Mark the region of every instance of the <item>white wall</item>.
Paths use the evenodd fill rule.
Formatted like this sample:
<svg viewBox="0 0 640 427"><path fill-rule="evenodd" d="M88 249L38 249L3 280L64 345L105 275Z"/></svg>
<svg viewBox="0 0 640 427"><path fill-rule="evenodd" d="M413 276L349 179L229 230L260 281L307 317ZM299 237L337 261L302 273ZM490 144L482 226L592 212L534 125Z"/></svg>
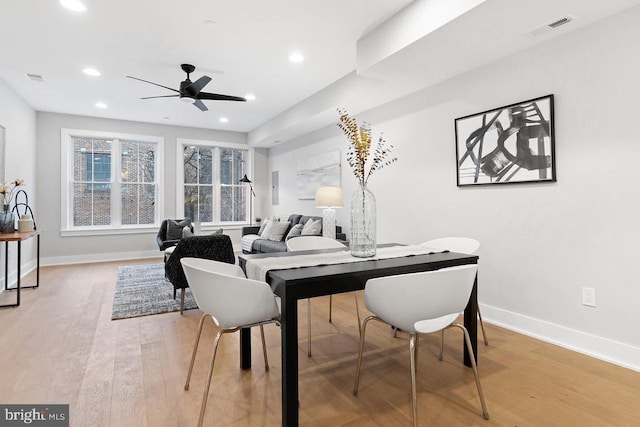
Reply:
<svg viewBox="0 0 640 427"><path fill-rule="evenodd" d="M640 238L638 189L640 181L640 144L638 126L640 83L640 57L636 54L640 46L640 8L635 8L613 18L452 79L372 111L361 117L373 123L374 132L383 130L388 141L394 145L398 162L372 175L370 186L378 201L378 234L380 242L418 243L432 238L454 235L470 236L481 240L479 298L485 319L640 371L640 335L635 324L640 300L640 282L635 266ZM454 118L540 96L555 93L555 118L557 183L456 188L455 165ZM280 202L277 213L319 214L312 201L296 200L295 174L297 162L305 157L339 148L342 153L342 175L346 209L338 210L338 224L349 226L349 196L356 188L356 181L346 162L346 139L333 127L270 150L270 170L280 171ZM597 308L582 306L582 286L597 289Z"/></svg>
<svg viewBox="0 0 640 427"><path fill-rule="evenodd" d="M81 262L154 256L160 256L155 239L157 229L136 234L60 237L61 200L59 187L61 177L60 162L60 140L61 128L82 129L156 136L164 137L164 171L165 175L164 216L168 218L176 218L176 138L181 138L240 143L246 143L246 134L242 133L191 128L61 114L37 112L37 131L38 199L41 213L38 218L38 226L42 233L41 252L43 265L51 264ZM266 194L266 190L262 190L268 175L266 168L266 150L256 149L256 161L254 167L256 186L256 193ZM240 241L240 228L225 229L225 233L230 234L235 243ZM261 200L256 203L261 206Z"/></svg>
<svg viewBox="0 0 640 427"><path fill-rule="evenodd" d="M36 112L8 86L4 80L0 77L0 125L6 128L6 136L5 181L10 182L17 178L21 178L25 180L24 190L28 193L30 204L36 213L36 219L38 210L35 155L36 149ZM22 244L22 275L26 274L35 267L35 239L29 239ZM9 248L10 259L9 263L10 283L15 281L16 261L16 244L11 244ZM4 243L0 249L0 257L4 260ZM4 267L3 266L1 272L2 284L4 281ZM4 261L0 262L4 266Z"/></svg>

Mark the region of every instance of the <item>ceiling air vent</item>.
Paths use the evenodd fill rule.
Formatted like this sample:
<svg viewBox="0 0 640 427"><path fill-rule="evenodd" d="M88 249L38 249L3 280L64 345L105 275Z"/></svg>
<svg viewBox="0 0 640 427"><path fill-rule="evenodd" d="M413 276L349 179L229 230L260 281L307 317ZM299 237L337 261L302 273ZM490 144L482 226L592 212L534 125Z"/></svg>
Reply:
<svg viewBox="0 0 640 427"><path fill-rule="evenodd" d="M565 16L550 23L539 27L532 30L524 34L535 37L547 32L558 28L577 19L571 16Z"/></svg>
<svg viewBox="0 0 640 427"><path fill-rule="evenodd" d="M43 82L44 80L42 76L37 74L34 74L26 73L26 75L30 80L38 82Z"/></svg>
<svg viewBox="0 0 640 427"><path fill-rule="evenodd" d="M572 17L568 16L566 17L564 17L549 24L547 26L553 29L568 23L572 21L573 19Z"/></svg>

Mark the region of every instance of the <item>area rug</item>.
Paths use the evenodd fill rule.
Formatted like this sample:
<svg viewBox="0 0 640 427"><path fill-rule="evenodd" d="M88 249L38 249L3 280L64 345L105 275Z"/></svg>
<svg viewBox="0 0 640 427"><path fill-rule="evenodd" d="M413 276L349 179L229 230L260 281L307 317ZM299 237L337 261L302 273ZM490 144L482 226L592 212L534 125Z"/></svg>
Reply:
<svg viewBox="0 0 640 427"><path fill-rule="evenodd" d="M180 307L180 290L177 291L176 299L173 298L173 286L164 276L164 263L151 264L120 266L118 272L112 311L112 320L179 311ZM188 287L185 295L184 310L198 308Z"/></svg>

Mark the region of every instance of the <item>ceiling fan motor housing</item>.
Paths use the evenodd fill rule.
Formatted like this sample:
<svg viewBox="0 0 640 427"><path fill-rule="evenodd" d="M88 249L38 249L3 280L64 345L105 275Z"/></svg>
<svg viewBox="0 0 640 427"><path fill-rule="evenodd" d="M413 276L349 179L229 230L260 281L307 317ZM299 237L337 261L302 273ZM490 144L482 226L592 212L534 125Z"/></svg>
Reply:
<svg viewBox="0 0 640 427"><path fill-rule="evenodd" d="M180 97L183 98L181 97L195 98L197 94L196 95L195 91L192 86L192 82L188 77L187 79L181 82L180 85Z"/></svg>

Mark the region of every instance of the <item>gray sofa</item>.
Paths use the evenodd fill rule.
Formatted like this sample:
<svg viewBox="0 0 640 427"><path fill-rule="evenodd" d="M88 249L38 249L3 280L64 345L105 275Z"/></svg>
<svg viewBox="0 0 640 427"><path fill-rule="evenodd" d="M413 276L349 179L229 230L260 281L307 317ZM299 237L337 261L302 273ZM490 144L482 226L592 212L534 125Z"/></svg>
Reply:
<svg viewBox="0 0 640 427"><path fill-rule="evenodd" d="M314 216L306 216L298 214L293 214L288 217L286 221L290 222L289 229L284 234L282 240L276 241L267 239L259 238L258 233L261 226L247 226L242 228L242 249L243 253L262 253L283 252L287 252L286 241L286 237L289 231L294 226L298 224L305 224L310 220L322 219L322 217ZM342 231L342 227L336 226L336 240L346 240L346 235Z"/></svg>

